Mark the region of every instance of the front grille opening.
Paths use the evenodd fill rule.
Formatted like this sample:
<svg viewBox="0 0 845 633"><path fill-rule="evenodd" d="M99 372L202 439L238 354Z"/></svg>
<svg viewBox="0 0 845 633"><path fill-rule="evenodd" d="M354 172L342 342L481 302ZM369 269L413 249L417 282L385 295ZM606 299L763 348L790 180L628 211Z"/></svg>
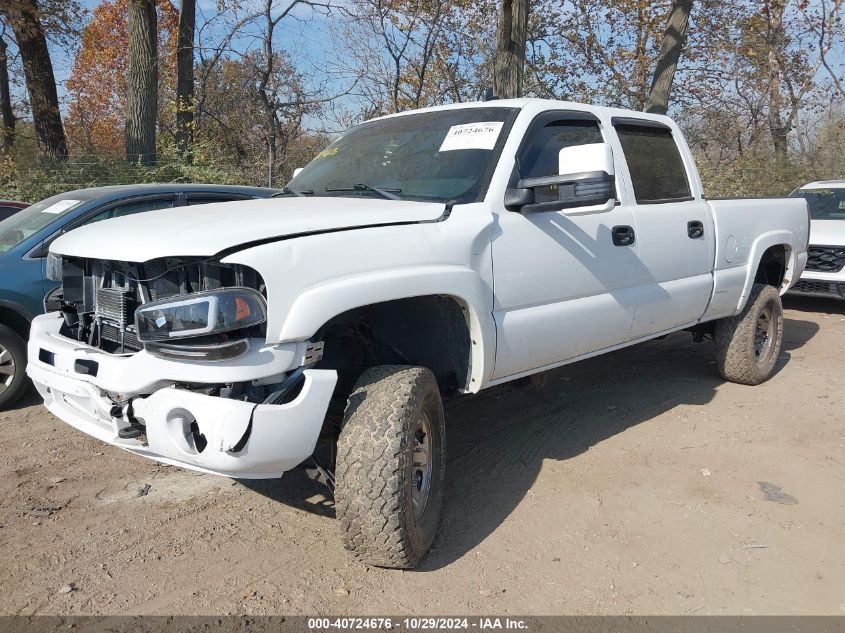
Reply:
<svg viewBox="0 0 845 633"><path fill-rule="evenodd" d="M43 348L39 350L39 361L49 365L54 366L55 364L55 354Z"/></svg>
<svg viewBox="0 0 845 633"><path fill-rule="evenodd" d="M230 287L248 287L264 293L264 282L255 270L238 264L225 264L205 259L185 257L167 257L143 263L65 258L63 265L63 287L67 288L62 309L65 319L61 332L65 336L99 348L111 354L132 354L144 348L135 331L134 316L138 307L144 304L178 295L184 295ZM240 332L239 336L263 337L266 331L263 324L253 332Z"/></svg>
<svg viewBox="0 0 845 633"><path fill-rule="evenodd" d="M96 361L84 359L75 360L74 369L76 373L96 377L98 373L99 365Z"/></svg>
<svg viewBox="0 0 845 633"><path fill-rule="evenodd" d="M807 294L816 294L830 296L834 297L839 296L845 299L845 283L841 283L821 281L801 280L792 288L796 291Z"/></svg>
<svg viewBox="0 0 845 633"><path fill-rule="evenodd" d="M815 271L836 273L845 268L845 247L833 246L810 246L808 253L808 260L806 265L806 269Z"/></svg>

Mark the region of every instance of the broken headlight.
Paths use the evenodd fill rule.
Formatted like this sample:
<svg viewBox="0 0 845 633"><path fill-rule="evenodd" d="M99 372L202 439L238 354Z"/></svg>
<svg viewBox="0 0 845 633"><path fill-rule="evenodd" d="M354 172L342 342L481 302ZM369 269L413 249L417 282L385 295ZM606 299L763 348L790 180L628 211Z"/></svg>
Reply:
<svg viewBox="0 0 845 633"><path fill-rule="evenodd" d="M252 289L237 287L178 296L155 302L144 304L136 310L135 317L136 330L139 341L146 343L160 342L180 338L197 337L229 332L261 324L266 321L266 302L260 293Z"/></svg>

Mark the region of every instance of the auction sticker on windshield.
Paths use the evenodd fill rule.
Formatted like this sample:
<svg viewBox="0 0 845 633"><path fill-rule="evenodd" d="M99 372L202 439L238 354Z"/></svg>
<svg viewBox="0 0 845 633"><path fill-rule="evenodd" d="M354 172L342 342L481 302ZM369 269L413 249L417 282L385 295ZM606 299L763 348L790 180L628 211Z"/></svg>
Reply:
<svg viewBox="0 0 845 633"><path fill-rule="evenodd" d="M502 121L492 121L490 122L480 122L451 126L439 150L441 152L470 149L493 150L503 125Z"/></svg>
<svg viewBox="0 0 845 633"><path fill-rule="evenodd" d="M81 203L83 201L70 199L64 199L66 200L61 200L41 210L42 213L56 214L56 215L60 214Z"/></svg>

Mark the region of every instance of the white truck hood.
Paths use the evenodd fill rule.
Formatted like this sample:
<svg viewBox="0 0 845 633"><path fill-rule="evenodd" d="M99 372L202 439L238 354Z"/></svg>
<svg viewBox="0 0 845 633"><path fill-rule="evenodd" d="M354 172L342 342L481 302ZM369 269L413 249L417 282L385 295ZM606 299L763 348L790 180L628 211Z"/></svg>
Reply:
<svg viewBox="0 0 845 633"><path fill-rule="evenodd" d="M810 228L810 244L822 246L845 246L845 220L812 220Z"/></svg>
<svg viewBox="0 0 845 633"><path fill-rule="evenodd" d="M67 256L109 260L140 262L168 256L212 256L226 250L250 243L318 232L436 220L444 214L445 204L363 198L319 197L290 197L207 204L152 211L86 225L56 239L49 249L54 253Z"/></svg>

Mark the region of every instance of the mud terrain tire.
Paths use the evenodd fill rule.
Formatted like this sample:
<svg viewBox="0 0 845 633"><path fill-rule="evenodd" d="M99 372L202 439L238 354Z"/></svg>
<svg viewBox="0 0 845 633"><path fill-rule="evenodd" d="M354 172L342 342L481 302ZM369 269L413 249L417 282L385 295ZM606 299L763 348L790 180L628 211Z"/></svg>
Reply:
<svg viewBox="0 0 845 633"><path fill-rule="evenodd" d="M445 470L444 450L445 428L443 409L437 382L431 371L420 367L383 365L366 370L358 380L349 398L338 443L335 492L336 508L345 547L360 561L373 566L406 569L415 568L427 552L435 536L442 504Z"/></svg>
<svg viewBox="0 0 845 633"><path fill-rule="evenodd" d="M732 382L749 385L758 385L767 380L773 372L781 351L783 336L783 310L780 296L776 288L762 284L754 284L749 298L743 311L737 316L716 321L715 332L716 353L718 369L723 378Z"/></svg>

